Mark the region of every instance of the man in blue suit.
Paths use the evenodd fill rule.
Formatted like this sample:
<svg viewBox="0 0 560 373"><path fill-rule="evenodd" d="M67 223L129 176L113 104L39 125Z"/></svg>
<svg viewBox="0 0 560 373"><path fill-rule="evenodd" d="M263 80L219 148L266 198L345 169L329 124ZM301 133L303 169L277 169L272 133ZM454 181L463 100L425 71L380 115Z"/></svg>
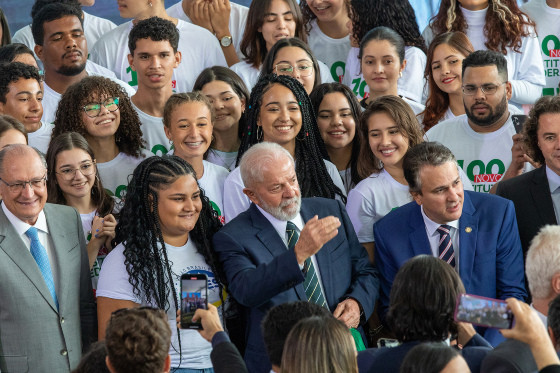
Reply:
<svg viewBox="0 0 560 373"><path fill-rule="evenodd" d="M244 192L252 202L251 206L214 235L214 247L224 268L230 293L247 310L247 347L244 355L249 372L269 372L271 367L265 348L260 328L261 321L267 311L274 306L291 301L308 300L327 308L349 327L356 328L370 316L378 296L379 284L376 271L369 263L366 251L359 243L343 205L338 201L320 198L301 199L292 156L279 145L265 142L254 146L245 153L241 161L240 170L245 187Z"/></svg>
<svg viewBox="0 0 560 373"><path fill-rule="evenodd" d="M493 195L464 191L458 171L457 163L451 151L439 143L425 142L410 149L403 159L404 174L414 201L394 210L374 225L375 249L375 262L380 274L381 288L380 299L382 316L386 313L393 278L402 264L412 257L422 254L437 256L451 264L458 272L468 293L493 298L505 299L511 297L524 300L527 296L524 284L524 273L523 258L513 202Z"/></svg>

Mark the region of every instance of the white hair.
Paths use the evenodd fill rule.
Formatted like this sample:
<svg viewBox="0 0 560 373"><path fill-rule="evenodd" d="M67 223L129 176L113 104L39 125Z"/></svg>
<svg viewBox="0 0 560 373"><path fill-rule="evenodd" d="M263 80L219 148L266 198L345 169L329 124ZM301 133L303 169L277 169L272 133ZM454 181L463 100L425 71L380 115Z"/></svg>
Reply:
<svg viewBox="0 0 560 373"><path fill-rule="evenodd" d="M264 181L264 170L270 162L288 159L294 166L295 164L293 158L289 152L278 144L270 142L261 142L250 147L243 155L240 162L240 170L242 179L245 186L248 187L254 186L255 183L260 183Z"/></svg>
<svg viewBox="0 0 560 373"><path fill-rule="evenodd" d="M530 247L527 253L526 264L526 274L528 281L530 291L533 297L543 299L548 297L552 291L551 286L551 282L552 278L556 273L560 273L560 226L554 225L545 225L532 240Z"/></svg>

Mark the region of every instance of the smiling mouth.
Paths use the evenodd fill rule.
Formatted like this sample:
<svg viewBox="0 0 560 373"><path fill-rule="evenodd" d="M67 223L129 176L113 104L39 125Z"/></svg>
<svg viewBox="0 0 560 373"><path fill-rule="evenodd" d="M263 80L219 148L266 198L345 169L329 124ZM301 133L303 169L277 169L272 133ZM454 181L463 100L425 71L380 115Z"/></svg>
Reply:
<svg viewBox="0 0 560 373"><path fill-rule="evenodd" d="M457 78L452 77L454 78L446 78L442 80L442 83L447 84L448 84L455 80Z"/></svg>
<svg viewBox="0 0 560 373"><path fill-rule="evenodd" d="M112 119L108 119L101 121L96 124L98 126L99 126L111 123L114 120Z"/></svg>

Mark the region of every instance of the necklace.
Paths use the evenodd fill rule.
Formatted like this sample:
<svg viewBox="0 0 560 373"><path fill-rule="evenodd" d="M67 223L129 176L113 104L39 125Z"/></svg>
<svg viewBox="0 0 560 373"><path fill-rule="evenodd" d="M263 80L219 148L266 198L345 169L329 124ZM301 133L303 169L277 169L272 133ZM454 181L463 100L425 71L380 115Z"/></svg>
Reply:
<svg viewBox="0 0 560 373"><path fill-rule="evenodd" d="M223 156L219 153L224 153L228 154L226 152L222 152L211 148L210 151L213 155L221 160L221 162L222 166L226 168L228 171L232 171L230 170L235 167L235 162L238 156L233 157L228 163L228 157L224 156ZM236 154L237 155L237 152L233 152Z"/></svg>

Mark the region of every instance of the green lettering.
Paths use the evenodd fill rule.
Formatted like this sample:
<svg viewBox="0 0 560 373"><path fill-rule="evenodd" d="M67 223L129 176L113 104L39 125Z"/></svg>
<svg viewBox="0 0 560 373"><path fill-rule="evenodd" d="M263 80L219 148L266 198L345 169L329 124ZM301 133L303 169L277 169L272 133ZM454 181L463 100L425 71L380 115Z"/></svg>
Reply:
<svg viewBox="0 0 560 373"><path fill-rule="evenodd" d="M222 214L220 209L216 203L210 200L210 204L214 210L218 213L218 216L221 216Z"/></svg>
<svg viewBox="0 0 560 373"><path fill-rule="evenodd" d="M337 82L342 83L342 79L345 73L345 62L341 61L336 61L336 62L332 64L330 71L331 74L334 81ZM339 69L340 67L341 71Z"/></svg>
<svg viewBox="0 0 560 373"><path fill-rule="evenodd" d="M551 49L555 50L560 49L560 41L557 36L552 34L553 35L549 35L544 38L541 45L543 54L547 56L550 56L550 51ZM548 48L548 44L551 40L554 43L553 48Z"/></svg>
<svg viewBox="0 0 560 373"><path fill-rule="evenodd" d="M460 168L463 169L464 160L457 160L457 162Z"/></svg>
<svg viewBox="0 0 560 373"><path fill-rule="evenodd" d="M366 82L367 81L363 80L360 86L359 92L361 97L366 97L365 86L366 88Z"/></svg>
<svg viewBox="0 0 560 373"><path fill-rule="evenodd" d="M168 153L168 152L167 148L163 145L161 144L157 144L159 145L155 145L151 150L151 151L154 155L158 155L158 151L162 153L159 155L164 155Z"/></svg>
<svg viewBox="0 0 560 373"><path fill-rule="evenodd" d="M127 83L131 86L138 86L137 73L136 71L132 70L131 66L127 67L126 72L131 74L131 80Z"/></svg>
<svg viewBox="0 0 560 373"><path fill-rule="evenodd" d="M355 79L353 79L351 84L353 85L352 91L353 91L355 95L358 95L358 91L360 84L361 80L359 77Z"/></svg>
<svg viewBox="0 0 560 373"><path fill-rule="evenodd" d="M125 185L120 185L116 188L115 195L115 196L121 199L122 200L124 200L125 194L126 194L127 186Z"/></svg>
<svg viewBox="0 0 560 373"><path fill-rule="evenodd" d="M499 159L492 159L487 165L485 171L486 174L499 174L503 175L505 171L505 166L501 160ZM498 168L497 172L493 172L493 167L495 166L499 167Z"/></svg>
<svg viewBox="0 0 560 373"><path fill-rule="evenodd" d="M474 160L468 165L466 173L470 180L474 182L474 167L478 167L478 174L484 173L485 169L485 167L484 163L480 160Z"/></svg>

